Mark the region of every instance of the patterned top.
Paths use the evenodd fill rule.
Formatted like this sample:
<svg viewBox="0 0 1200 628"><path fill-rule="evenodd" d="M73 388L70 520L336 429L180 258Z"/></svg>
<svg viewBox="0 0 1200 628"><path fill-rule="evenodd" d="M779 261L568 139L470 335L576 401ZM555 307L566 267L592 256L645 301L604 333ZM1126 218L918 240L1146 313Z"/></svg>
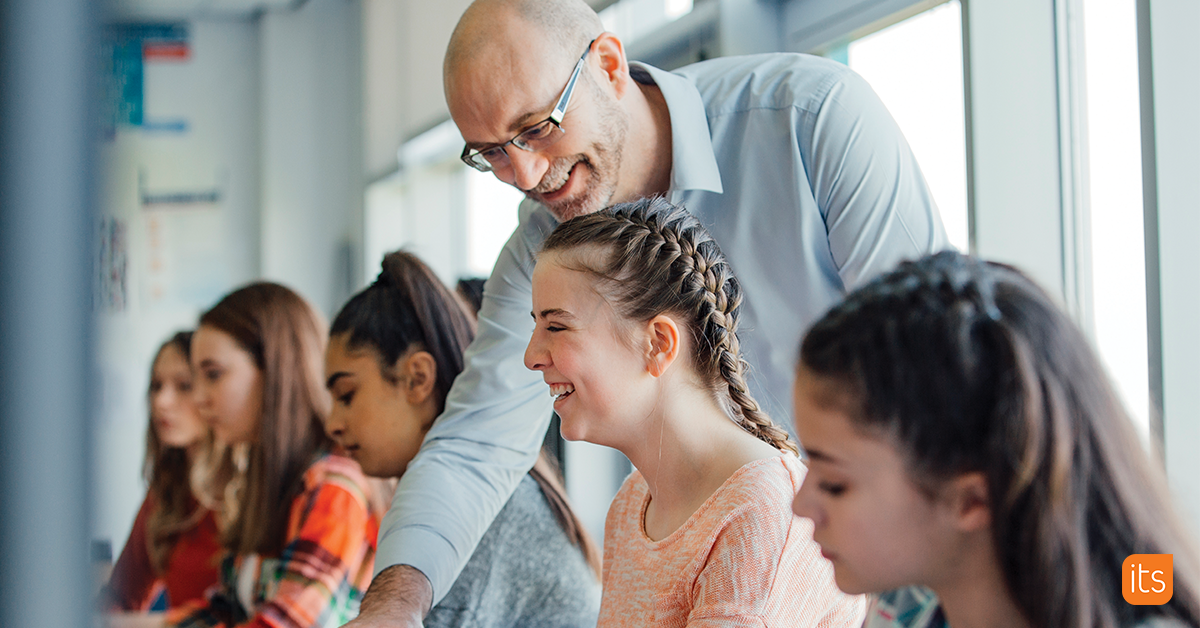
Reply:
<svg viewBox="0 0 1200 628"><path fill-rule="evenodd" d="M911 586L871 595L864 628L949 628L939 600L931 590L920 586Z"/></svg>
<svg viewBox="0 0 1200 628"><path fill-rule="evenodd" d="M921 586L914 585L871 595L866 619L862 628L950 628L943 609L935 593L929 589ZM1189 625L1176 619L1167 617L1150 617L1137 623L1133 624L1131 628L1194 628Z"/></svg>
<svg viewBox="0 0 1200 628"><path fill-rule="evenodd" d="M860 596L847 596L836 588L831 564L821 556L812 536L812 522L794 516L790 507L806 471L795 455L786 454L749 463L738 470L678 529L662 540L650 541L644 530L644 517L650 498L647 482L636 470L623 484L607 514L603 584L599 626L653 626L662 628L687 626L804 627L861 626L866 601Z"/></svg>
<svg viewBox="0 0 1200 628"><path fill-rule="evenodd" d="M291 503L286 543L280 556L241 555L228 557L222 565L220 587L212 592L206 606L168 614L168 624L188 628L322 628L339 626L356 616L362 593L370 582L378 527L378 516L369 507L369 486L357 463L345 457L327 453L304 472L302 492Z"/></svg>
<svg viewBox="0 0 1200 628"><path fill-rule="evenodd" d="M147 610L160 593L165 592L168 605L175 606L202 601L205 590L217 581L217 566L222 552L215 516L212 511L206 511L196 525L180 533L172 546L164 573L158 575L151 562L147 534L148 520L158 504L152 493L148 493L138 513L127 541L115 565L104 595L115 608L128 611Z"/></svg>

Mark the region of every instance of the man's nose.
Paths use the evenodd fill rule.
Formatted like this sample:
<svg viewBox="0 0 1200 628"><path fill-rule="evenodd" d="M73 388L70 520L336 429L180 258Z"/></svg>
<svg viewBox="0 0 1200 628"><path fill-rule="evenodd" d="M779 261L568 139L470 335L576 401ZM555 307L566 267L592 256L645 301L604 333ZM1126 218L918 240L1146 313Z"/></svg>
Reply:
<svg viewBox="0 0 1200 628"><path fill-rule="evenodd" d="M514 180L508 182L523 191L527 192L532 190L538 186L548 169L550 163L549 159L540 153L523 150L510 145L506 150L511 166L511 175Z"/></svg>

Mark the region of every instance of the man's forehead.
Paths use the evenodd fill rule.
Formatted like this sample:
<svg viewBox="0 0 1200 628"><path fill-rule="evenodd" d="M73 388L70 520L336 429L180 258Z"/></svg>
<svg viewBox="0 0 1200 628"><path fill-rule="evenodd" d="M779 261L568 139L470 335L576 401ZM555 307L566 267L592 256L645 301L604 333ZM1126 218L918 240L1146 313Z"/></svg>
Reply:
<svg viewBox="0 0 1200 628"><path fill-rule="evenodd" d="M503 138L467 137L468 142L495 140L506 141L512 135L545 118L570 77L572 66L562 69L564 60L555 55L541 55L532 47L526 48L501 45L488 49L462 64L447 76L448 103L452 116L466 135L483 133L507 135ZM543 50L554 48L549 46L538 46Z"/></svg>

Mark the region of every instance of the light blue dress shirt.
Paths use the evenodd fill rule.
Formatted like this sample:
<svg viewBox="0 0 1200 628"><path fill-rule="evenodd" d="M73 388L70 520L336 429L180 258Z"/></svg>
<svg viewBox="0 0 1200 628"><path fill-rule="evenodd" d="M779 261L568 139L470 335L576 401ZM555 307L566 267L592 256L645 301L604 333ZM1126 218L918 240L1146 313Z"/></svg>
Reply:
<svg viewBox="0 0 1200 628"><path fill-rule="evenodd" d="M670 72L631 63L634 78L659 85L671 115L673 165L669 198L694 213L718 241L744 289L739 338L750 366L750 390L768 413L791 430L790 392L799 343L808 326L852 288L899 263L948 246L941 220L912 152L889 113L865 81L842 64L807 55L771 54L713 59ZM430 578L436 603L448 591L485 531L536 458L551 416L551 398L540 373L525 369L522 356L532 333L531 277L536 251L558 222L542 205L526 200L519 207L519 225L501 252L485 289L477 337L467 352L466 367L451 389L444 412L429 432L418 456L407 467L381 529L375 572L396 564L412 565Z"/></svg>

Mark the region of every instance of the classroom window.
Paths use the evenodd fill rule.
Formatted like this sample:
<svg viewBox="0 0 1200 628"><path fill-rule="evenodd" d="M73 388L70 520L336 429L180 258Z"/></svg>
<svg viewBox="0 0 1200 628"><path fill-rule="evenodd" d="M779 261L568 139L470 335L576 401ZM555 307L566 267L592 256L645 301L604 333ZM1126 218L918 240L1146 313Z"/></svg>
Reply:
<svg viewBox="0 0 1200 628"><path fill-rule="evenodd" d="M952 0L870 34L852 39L826 52L826 56L846 63L868 81L890 111L912 148L940 211L951 244L964 252L970 249L966 167L966 148L961 6L958 0Z"/></svg>
<svg viewBox="0 0 1200 628"><path fill-rule="evenodd" d="M1136 12L1135 0L1083 0L1088 181L1092 257L1092 309L1094 340L1099 354L1143 437L1149 439L1149 402L1144 233Z"/></svg>

